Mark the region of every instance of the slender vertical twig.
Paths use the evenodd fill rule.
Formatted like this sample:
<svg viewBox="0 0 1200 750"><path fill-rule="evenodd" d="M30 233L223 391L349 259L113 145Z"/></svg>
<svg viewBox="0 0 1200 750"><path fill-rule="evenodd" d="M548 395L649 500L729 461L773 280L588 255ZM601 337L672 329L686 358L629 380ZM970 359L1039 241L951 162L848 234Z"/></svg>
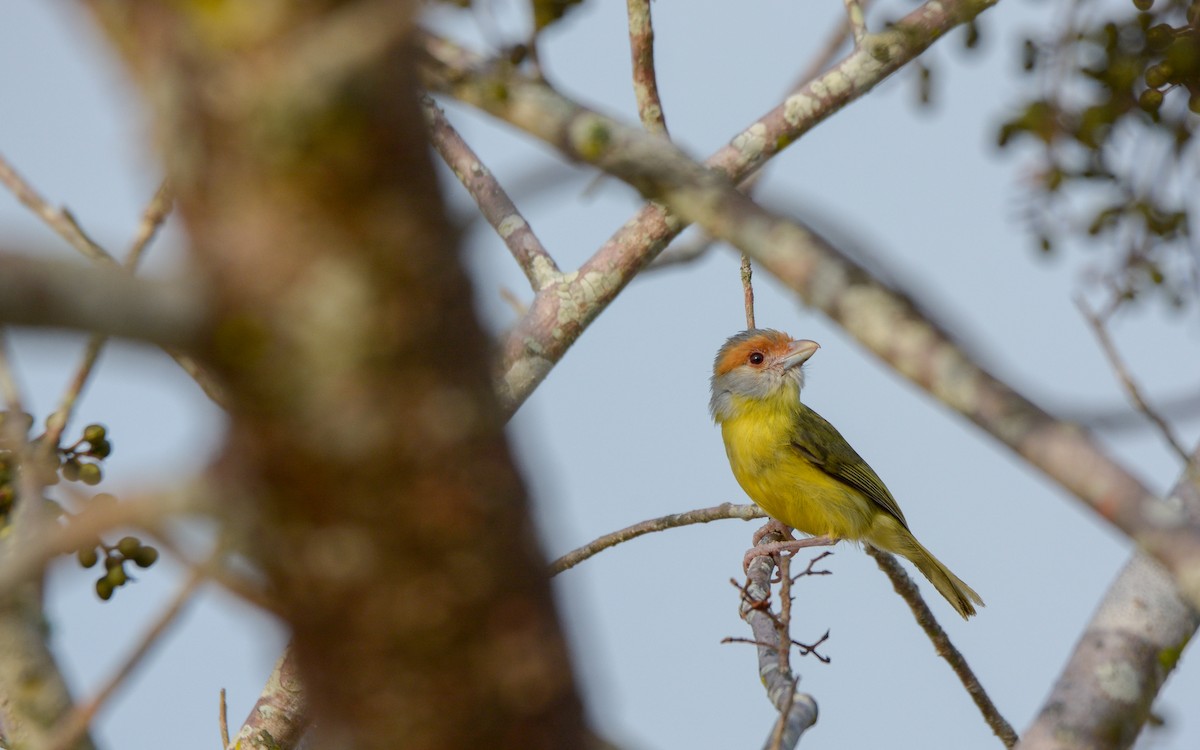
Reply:
<svg viewBox="0 0 1200 750"><path fill-rule="evenodd" d="M219 713L218 718L223 750L229 748L230 744L230 738L228 724L227 713L226 690L221 688L219 694Z"/></svg>
<svg viewBox="0 0 1200 750"><path fill-rule="evenodd" d="M448 121L444 114L431 97L422 96L421 103L431 141L435 149L469 193L485 218L501 237L529 281L533 290L538 291L560 281L562 275L557 265L493 174Z"/></svg>
<svg viewBox="0 0 1200 750"><path fill-rule="evenodd" d="M743 253L741 259L740 275L742 283L744 295L744 304L747 331L756 328L754 306L754 293L752 283L752 265L749 256Z"/></svg>
<svg viewBox="0 0 1200 750"><path fill-rule="evenodd" d="M654 34L651 16L650 0L627 0L632 66L633 86L640 118L646 130L651 133L669 135L658 89L654 56Z"/></svg>

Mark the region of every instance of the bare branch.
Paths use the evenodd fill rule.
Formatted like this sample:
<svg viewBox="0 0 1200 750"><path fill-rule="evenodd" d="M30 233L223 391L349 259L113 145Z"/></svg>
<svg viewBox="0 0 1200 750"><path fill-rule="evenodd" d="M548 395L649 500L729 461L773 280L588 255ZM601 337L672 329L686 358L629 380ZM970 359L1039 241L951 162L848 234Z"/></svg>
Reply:
<svg viewBox="0 0 1200 750"><path fill-rule="evenodd" d="M1006 747L1010 748L1017 744L1018 738L1010 723L1002 716L962 654L954 645L923 599L918 588L892 554L864 544L865 551L875 559L879 567L890 579L896 592L902 597L911 609L918 624L930 639L938 655L945 659L977 706L987 724Z"/></svg>
<svg viewBox="0 0 1200 750"><path fill-rule="evenodd" d="M1169 423L1149 404L1116 348L1107 328L1108 315L1101 316L1093 311L1082 298L1077 298L1075 303L1093 331L1119 381L1136 409L1146 416L1156 427L1169 446L1186 465L1190 460L1189 454L1175 434Z"/></svg>
<svg viewBox="0 0 1200 750"><path fill-rule="evenodd" d="M90 267L76 263L41 261L13 255L0 255L0 321L17 325L63 327L131 338L166 346L185 348L195 346L202 338L207 327L207 306L204 295L192 284L134 279L120 269Z"/></svg>
<svg viewBox="0 0 1200 750"><path fill-rule="evenodd" d="M453 87L456 93L563 150L570 157L586 160L624 180L683 219L700 224L709 234L737 246L899 371L997 437L1138 542L1172 570L1189 600L1200 606L1200 524L1184 523L1077 427L1061 423L970 360L964 350L906 296L880 283L868 270L843 255L816 233L761 208L715 171L694 163L670 144L575 105L545 87L510 81L504 100L480 93L497 87ZM508 370L513 396L526 392L553 363L553 353L542 347L542 337L525 327L536 314L541 295L513 335L535 339L506 350L505 363L525 362L530 369ZM981 5L941 3L915 11L967 21ZM621 279L601 276L589 289L593 303L605 295L594 292ZM519 352L536 352L537 363L530 362ZM877 34L864 46L878 49ZM670 219L660 214L664 232ZM580 314L579 324L586 324L587 314ZM557 318L553 330L563 331ZM660 245L638 244L653 249Z"/></svg>
<svg viewBox="0 0 1200 750"><path fill-rule="evenodd" d="M448 121L432 98L423 96L421 103L432 143L447 165L467 190L490 225L496 230L529 280L534 292L543 289L561 280L562 275L557 265L513 202L491 172Z"/></svg>
<svg viewBox="0 0 1200 750"><path fill-rule="evenodd" d="M1144 554L1136 554L1118 575L1074 649L1047 700L1017 746L1022 750L1124 750L1133 746L1151 711L1153 701L1177 665L1180 655L1200 627L1200 612L1183 599L1162 567ZM1175 486L1170 499L1191 517L1200 517L1200 490L1185 471ZM1193 453L1193 462L1200 462L1200 446Z"/></svg>
<svg viewBox="0 0 1200 750"><path fill-rule="evenodd" d="M654 34L651 15L650 0L627 0L634 90L640 118L647 132L664 136L668 135L664 114L658 90L654 57Z"/></svg>
<svg viewBox="0 0 1200 750"><path fill-rule="evenodd" d="M60 399L58 408L47 420L47 426L42 442L44 451L52 451L57 448L63 431L68 423L79 396L91 375L101 352L107 340L107 336L98 334L91 337L74 375ZM131 272L135 269L147 247L168 215L172 206L169 189L164 181L160 186L144 211L143 215L122 267Z"/></svg>
<svg viewBox="0 0 1200 750"><path fill-rule="evenodd" d="M673 528L725 519L751 520L765 517L765 513L756 505L724 503L718 506L669 515L647 520L605 535L558 558L550 564L550 574L555 575L571 568L604 550L646 534Z"/></svg>
<svg viewBox="0 0 1200 750"><path fill-rule="evenodd" d="M686 224L651 202L609 239L570 281L539 292L530 310L502 343L499 391L506 414L515 411L590 323L641 269L651 261ZM998 0L945 0L925 3L899 21L892 30L868 37L868 42L752 124L706 161L706 165L736 180L742 180L786 146L912 60L953 27L974 17ZM596 164L627 180L622 170L600 162L609 156L625 161L650 155L660 140L597 115L562 97L539 78L494 65L448 40L423 34L426 57L423 73L427 86L483 108L563 150L570 158ZM630 130L641 138L642 151L636 155L613 143L597 150L598 139L611 134L624 145L631 140ZM656 158L645 169L653 173Z"/></svg>

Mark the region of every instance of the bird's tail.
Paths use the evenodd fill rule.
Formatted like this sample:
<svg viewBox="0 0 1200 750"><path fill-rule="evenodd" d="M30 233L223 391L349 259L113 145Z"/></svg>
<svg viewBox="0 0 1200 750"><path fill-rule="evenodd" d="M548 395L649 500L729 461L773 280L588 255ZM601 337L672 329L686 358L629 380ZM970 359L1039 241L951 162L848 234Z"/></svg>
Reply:
<svg viewBox="0 0 1200 750"><path fill-rule="evenodd" d="M905 528L896 522L882 534L874 533L867 541L877 547L900 555L912 562L965 620L976 613L976 605L985 606L979 595L946 567L931 553Z"/></svg>

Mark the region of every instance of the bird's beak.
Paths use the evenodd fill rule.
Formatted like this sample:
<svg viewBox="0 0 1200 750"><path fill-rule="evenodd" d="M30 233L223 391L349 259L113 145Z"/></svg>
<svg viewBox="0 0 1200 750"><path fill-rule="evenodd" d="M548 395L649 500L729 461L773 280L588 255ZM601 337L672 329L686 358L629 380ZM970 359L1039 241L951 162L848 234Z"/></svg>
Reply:
<svg viewBox="0 0 1200 750"><path fill-rule="evenodd" d="M785 369L789 369L800 366L808 360L820 347L815 341L809 340L798 340L790 342L787 353L781 360Z"/></svg>

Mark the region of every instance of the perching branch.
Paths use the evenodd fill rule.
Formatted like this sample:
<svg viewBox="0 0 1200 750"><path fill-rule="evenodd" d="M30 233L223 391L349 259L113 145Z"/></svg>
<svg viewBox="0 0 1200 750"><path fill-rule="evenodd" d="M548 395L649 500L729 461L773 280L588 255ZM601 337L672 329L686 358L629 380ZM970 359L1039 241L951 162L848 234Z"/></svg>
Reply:
<svg viewBox="0 0 1200 750"><path fill-rule="evenodd" d="M646 534L673 528L725 519L751 520L766 517L764 512L756 505L724 503L718 506L669 515L647 520L597 538L591 542L564 555L552 562L550 566L550 574L555 575L571 568L604 550Z"/></svg>
<svg viewBox="0 0 1200 750"><path fill-rule="evenodd" d="M865 551L875 559L879 567L890 579L896 592L902 597L911 609L918 624L929 638L939 656L945 659L977 706L987 724L1006 747L1011 748L1017 743L1018 737L1009 722L1002 716L962 654L954 645L922 597L918 588L892 554L878 549L870 545L864 545Z"/></svg>
<svg viewBox="0 0 1200 750"><path fill-rule="evenodd" d="M817 705L812 696L797 690L798 680L781 660L780 654L791 649L790 636L782 636L777 620L770 611L771 576L776 566L770 554L754 558L747 571L747 584L742 591L742 599L739 610L741 616L750 626L758 657L759 675L771 703L781 713L780 722L772 731L765 744L765 748L794 748L803 733L817 721ZM783 540L782 536L776 533L762 535L759 543L764 545Z"/></svg>

